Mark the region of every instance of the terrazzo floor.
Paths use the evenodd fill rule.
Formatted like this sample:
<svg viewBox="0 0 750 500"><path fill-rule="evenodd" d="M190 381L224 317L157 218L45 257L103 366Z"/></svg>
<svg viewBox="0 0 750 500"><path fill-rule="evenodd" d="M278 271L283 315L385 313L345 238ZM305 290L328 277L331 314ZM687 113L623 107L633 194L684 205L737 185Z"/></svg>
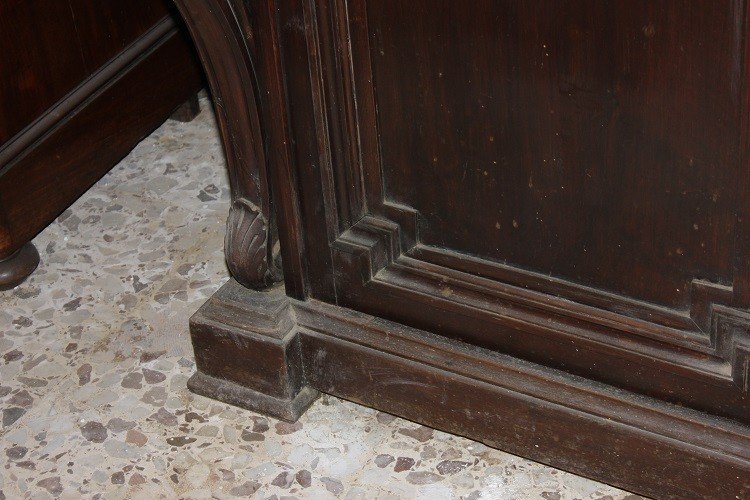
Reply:
<svg viewBox="0 0 750 500"><path fill-rule="evenodd" d="M211 109L204 95L200 117L187 125L169 120L34 240L43 258L39 269L25 284L13 291L0 293L0 408L2 412L0 467L0 499L23 498L222 498L245 497L284 499L299 498L548 499L610 499L637 498L622 491L332 397L322 396L296 424L288 424L191 394L185 384L195 367L187 329L189 317L228 277L221 249L230 193Z"/></svg>

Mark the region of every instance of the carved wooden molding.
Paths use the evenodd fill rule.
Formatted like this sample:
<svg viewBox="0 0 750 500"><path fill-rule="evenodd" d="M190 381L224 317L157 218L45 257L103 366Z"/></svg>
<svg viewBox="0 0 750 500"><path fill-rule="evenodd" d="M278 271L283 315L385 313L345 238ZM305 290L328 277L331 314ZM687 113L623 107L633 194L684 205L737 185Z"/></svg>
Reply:
<svg viewBox="0 0 750 500"><path fill-rule="evenodd" d="M711 346L715 349L716 354L729 364L732 379L738 387L746 393L750 393L750 313L732 306L734 295L732 287L719 285L700 280L694 280L691 285L691 317L695 322L697 328L709 337Z"/></svg>
<svg viewBox="0 0 750 500"><path fill-rule="evenodd" d="M646 344L651 340L659 341L668 347L692 348L699 357L707 354L719 361L719 367L713 362L706 372L714 371L719 378L725 372L743 392L750 394L750 313L732 306L734 294L732 287L697 279L691 282L691 307L681 332L677 322L673 319L672 324L662 324L641 319L636 330L628 329L628 315L621 317L620 323L612 322L608 326L615 331L620 330L632 339L641 342L646 353ZM388 271L376 278L378 272L397 262L402 255L413 260L415 269L419 267L422 247L418 247L418 212L409 207L385 203L388 219L367 215L341 236L337 244L340 250L348 246L360 249L362 286L373 278L388 281ZM582 306L583 316L594 325L598 322L604 324L606 313L597 319L590 308L584 311ZM606 344L617 345L617 339L599 339ZM649 327L654 330L653 335L644 335L643 331ZM644 339L633 338L632 333L640 333ZM456 281L461 284L462 278L456 274ZM680 339L674 334L681 334L684 338ZM519 304L524 301L519 295ZM549 304L556 300L550 297ZM685 342L685 338L693 339Z"/></svg>
<svg viewBox="0 0 750 500"><path fill-rule="evenodd" d="M191 336L195 349L197 371L188 382L190 391L289 421L295 421L318 396L318 391L306 385L301 364L298 331L290 300L281 285L261 292L250 292L233 279L221 288L221 294L204 304L191 319Z"/></svg>
<svg viewBox="0 0 750 500"><path fill-rule="evenodd" d="M268 243L272 234L268 219L264 215L259 207L253 204L250 200L240 198L233 201L227 223L227 231L225 241L225 252L228 266L231 273L238 282L247 287L257 289L269 286L276 282L280 281L281 273L275 262L273 251L273 245Z"/></svg>
<svg viewBox="0 0 750 500"><path fill-rule="evenodd" d="M750 393L750 314L743 311L720 305L712 305L712 340L720 356L728 361L731 367L731 376L737 386L746 393Z"/></svg>
<svg viewBox="0 0 750 500"><path fill-rule="evenodd" d="M346 292L339 294L339 305L392 319L450 337L464 331L467 321L479 332L492 332L497 343L486 347L516 354L515 345L532 346L538 356L531 361L555 365L556 359L545 356L551 342L560 350L571 346L566 359L581 360L581 371L569 360L563 367L567 370L582 374L588 359L575 353L588 352L609 359L598 375L615 385L624 379L636 385L638 390L648 393L654 388L647 377L636 384L632 371L659 371L670 398L690 404L716 406L713 410L728 416L742 415L750 405L750 313L722 304L732 304L732 288L695 279L692 285L693 301L690 313L682 316L684 325L666 325L558 297L545 291L524 288L490 277L476 275L423 259L426 247L420 245L416 233L418 213L398 206L387 218L368 214L342 234L334 244L337 289ZM433 324L410 324L410 310L416 303L432 311ZM682 390L687 379L702 389L689 392ZM725 400L717 399L716 393L725 391Z"/></svg>

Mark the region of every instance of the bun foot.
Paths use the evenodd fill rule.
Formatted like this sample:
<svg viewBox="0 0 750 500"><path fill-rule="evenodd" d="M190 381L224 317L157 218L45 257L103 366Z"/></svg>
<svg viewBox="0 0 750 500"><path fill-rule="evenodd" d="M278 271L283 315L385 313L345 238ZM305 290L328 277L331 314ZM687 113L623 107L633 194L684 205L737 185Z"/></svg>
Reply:
<svg viewBox="0 0 750 500"><path fill-rule="evenodd" d="M0 291L14 288L22 283L37 267L40 261L40 257L38 251L32 243L26 243L22 248L7 258L0 261Z"/></svg>
<svg viewBox="0 0 750 500"><path fill-rule="evenodd" d="M172 119L181 122L191 122L200 112L200 105L198 96L196 94L176 109L170 117Z"/></svg>

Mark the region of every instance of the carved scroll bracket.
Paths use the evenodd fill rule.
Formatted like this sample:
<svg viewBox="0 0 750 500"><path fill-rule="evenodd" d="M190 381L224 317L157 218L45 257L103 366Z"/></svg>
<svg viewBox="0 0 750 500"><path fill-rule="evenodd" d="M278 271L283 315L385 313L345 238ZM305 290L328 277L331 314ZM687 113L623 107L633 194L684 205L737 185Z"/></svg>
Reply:
<svg viewBox="0 0 750 500"><path fill-rule="evenodd" d="M244 2L237 0L175 0L195 42L210 84L228 167L233 200L228 221L225 243L225 254L229 269L235 279L247 288L264 289L281 279L281 270L274 255L278 253L277 240L268 176L268 164L264 145L265 137L260 114L258 95L264 89L255 72L251 22Z"/></svg>
<svg viewBox="0 0 750 500"><path fill-rule="evenodd" d="M239 198L233 201L227 223L227 231L225 241L225 252L229 269L235 279L244 286L256 289L267 287L281 280L281 270L278 264L278 257L274 255L273 232L273 227L260 208L247 199Z"/></svg>

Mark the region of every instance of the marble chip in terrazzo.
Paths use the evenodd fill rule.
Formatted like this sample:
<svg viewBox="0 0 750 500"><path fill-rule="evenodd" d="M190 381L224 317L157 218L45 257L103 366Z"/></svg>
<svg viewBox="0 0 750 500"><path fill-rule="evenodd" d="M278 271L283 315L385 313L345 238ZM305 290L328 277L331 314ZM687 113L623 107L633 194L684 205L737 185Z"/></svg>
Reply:
<svg viewBox="0 0 750 500"><path fill-rule="evenodd" d="M614 488L531 462L476 443L325 395L296 424L288 424L188 393L186 382L194 369L187 318L229 278L221 251L229 201L229 189L216 126L206 96L201 97L202 113L191 123L166 122L34 240L43 260L39 269L25 284L13 291L0 293L0 406L2 410L0 499L29 498L237 498L457 498L621 499L634 497Z"/></svg>

